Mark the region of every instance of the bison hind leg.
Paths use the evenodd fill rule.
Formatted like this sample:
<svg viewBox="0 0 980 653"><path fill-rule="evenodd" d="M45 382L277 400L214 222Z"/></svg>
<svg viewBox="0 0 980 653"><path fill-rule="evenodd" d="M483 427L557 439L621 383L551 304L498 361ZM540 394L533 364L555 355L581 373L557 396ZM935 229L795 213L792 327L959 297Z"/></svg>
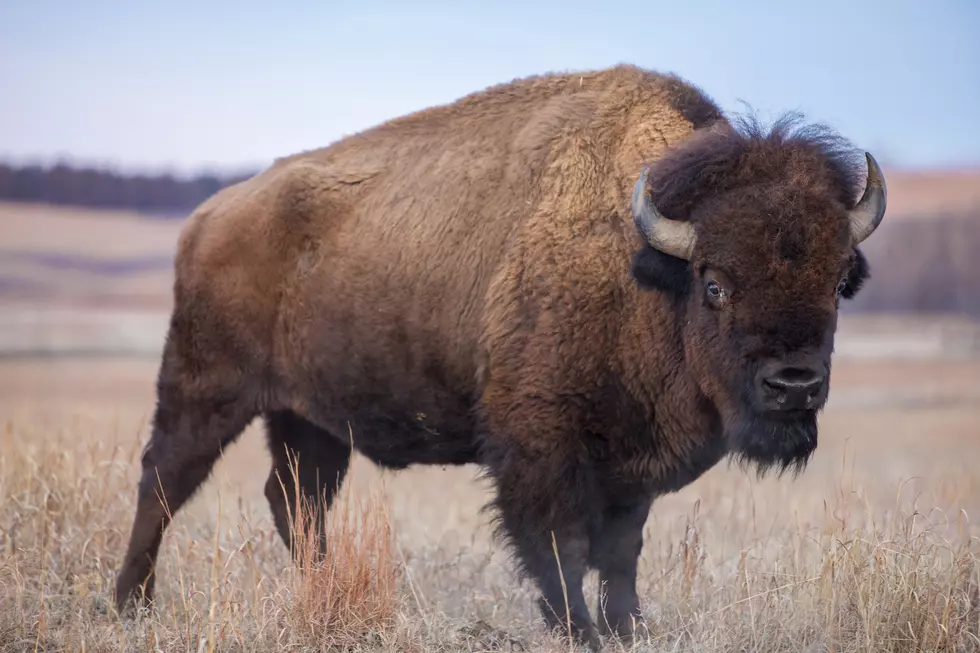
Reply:
<svg viewBox="0 0 980 653"><path fill-rule="evenodd" d="M322 554L327 547L324 538L325 516L342 484L349 467L351 452L350 444L342 441L329 432L292 411L285 410L266 413L265 418L268 442L273 463L265 488L265 493L280 537L295 557L297 553L294 536L298 506L296 501L301 500L308 517L312 517L314 536L319 539L315 550Z"/></svg>
<svg viewBox="0 0 980 653"><path fill-rule="evenodd" d="M157 383L157 404L153 417L151 437L141 455L142 474L138 486L137 505L127 549L117 580L115 591L117 609L124 614L136 604L149 603L153 598L155 578L154 568L165 529L179 510L194 495L210 474L223 449L232 443L255 416L255 403L241 376L217 367L186 365L179 353L179 338L172 331L166 343Z"/></svg>

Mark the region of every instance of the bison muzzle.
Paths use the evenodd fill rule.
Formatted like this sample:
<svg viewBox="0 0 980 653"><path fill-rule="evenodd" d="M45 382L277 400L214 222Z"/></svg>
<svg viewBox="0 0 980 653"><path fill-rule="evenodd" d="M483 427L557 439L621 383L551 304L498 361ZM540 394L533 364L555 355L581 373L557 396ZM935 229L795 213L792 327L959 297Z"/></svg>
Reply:
<svg viewBox="0 0 980 653"><path fill-rule="evenodd" d="M753 120L730 120L697 88L674 76L619 65L606 70L520 79L382 124L322 148L281 159L255 177L216 193L194 211L181 235L175 261L174 306L158 376L158 396L129 545L116 587L119 610L153 596L154 564L167 522L204 482L218 457L254 417L264 418L273 463L265 491L282 541L291 542L286 508L299 496L332 498L345 477L353 448L381 467L401 469L413 464L478 464L493 484L495 525L512 546L519 569L539 587L544 620L598 649L603 635L630 635L642 618L635 580L645 524L653 499L689 484L725 457L760 468L801 471L817 445L817 414L827 401L839 302L857 293L869 270L859 246L881 223L887 194L880 167L830 130L804 124L791 114L765 129ZM584 601L583 578L596 569L602 587L595 621ZM300 466L296 482L286 467L297 454Z"/></svg>

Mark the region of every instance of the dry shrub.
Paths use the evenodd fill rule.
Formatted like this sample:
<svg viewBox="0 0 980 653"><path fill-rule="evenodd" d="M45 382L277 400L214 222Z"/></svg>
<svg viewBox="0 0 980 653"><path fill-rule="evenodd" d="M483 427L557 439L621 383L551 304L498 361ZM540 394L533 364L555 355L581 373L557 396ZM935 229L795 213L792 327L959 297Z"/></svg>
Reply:
<svg viewBox="0 0 980 653"><path fill-rule="evenodd" d="M290 525L294 535L291 553L296 565L289 588L288 622L295 635L316 647L352 646L366 640L383 638L392 628L397 605L396 592L399 580L399 569L395 563L390 519L382 497L373 491L368 498L355 501L351 491L340 491L329 510L323 495L314 500L297 496L289 511ZM295 464L290 464L294 487L298 487L298 472Z"/></svg>

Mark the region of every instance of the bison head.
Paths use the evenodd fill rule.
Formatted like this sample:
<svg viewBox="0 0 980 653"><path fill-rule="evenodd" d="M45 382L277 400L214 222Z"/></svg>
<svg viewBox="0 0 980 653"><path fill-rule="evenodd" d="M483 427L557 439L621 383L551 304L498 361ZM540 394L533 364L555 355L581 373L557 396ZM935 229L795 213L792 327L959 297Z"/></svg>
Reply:
<svg viewBox="0 0 980 653"><path fill-rule="evenodd" d="M772 466L802 468L817 444L817 413L827 401L839 301L854 296L869 271L858 246L879 226L886 208L886 189L882 173L871 154L865 155L866 168L841 139L820 128L791 129L792 121L783 119L767 134L754 123L709 131L694 137L638 176L631 204L635 226L648 244L634 256L632 274L641 286L667 293L674 302L686 363L705 397L714 407L731 452L737 459L757 463L761 472Z"/></svg>

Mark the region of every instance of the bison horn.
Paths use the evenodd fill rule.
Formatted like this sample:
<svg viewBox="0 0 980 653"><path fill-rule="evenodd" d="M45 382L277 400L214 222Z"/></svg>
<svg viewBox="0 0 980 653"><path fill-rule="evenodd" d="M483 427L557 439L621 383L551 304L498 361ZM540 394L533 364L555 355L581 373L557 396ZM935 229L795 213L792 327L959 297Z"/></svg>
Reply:
<svg viewBox="0 0 980 653"><path fill-rule="evenodd" d="M694 225L690 223L673 220L663 217L648 199L648 170L644 168L634 187L632 199L632 210L634 222L639 231L652 247L666 254L687 260L691 259L695 241Z"/></svg>
<svg viewBox="0 0 980 653"><path fill-rule="evenodd" d="M849 213L850 228L852 237L852 241L855 246L863 241L873 233L880 223L885 213L887 196L887 190L885 180L881 170L871 153L866 153L867 163L867 181L865 191L856 206Z"/></svg>

